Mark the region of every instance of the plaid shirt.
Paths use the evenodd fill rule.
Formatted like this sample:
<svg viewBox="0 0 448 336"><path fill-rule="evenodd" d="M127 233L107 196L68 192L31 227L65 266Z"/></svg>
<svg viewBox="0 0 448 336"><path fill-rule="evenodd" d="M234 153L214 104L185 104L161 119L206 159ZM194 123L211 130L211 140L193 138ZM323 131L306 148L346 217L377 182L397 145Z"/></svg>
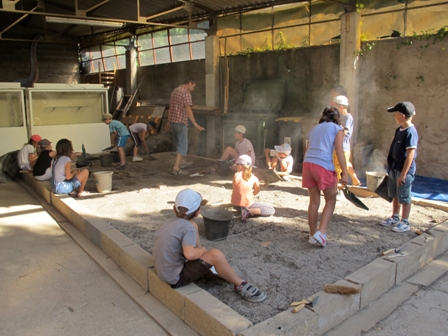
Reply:
<svg viewBox="0 0 448 336"><path fill-rule="evenodd" d="M181 85L172 91L170 98L170 103L168 119L169 123L179 123L183 124L188 125L188 117L186 111L186 106L191 106L193 105L191 96L190 92L186 89L184 85Z"/></svg>

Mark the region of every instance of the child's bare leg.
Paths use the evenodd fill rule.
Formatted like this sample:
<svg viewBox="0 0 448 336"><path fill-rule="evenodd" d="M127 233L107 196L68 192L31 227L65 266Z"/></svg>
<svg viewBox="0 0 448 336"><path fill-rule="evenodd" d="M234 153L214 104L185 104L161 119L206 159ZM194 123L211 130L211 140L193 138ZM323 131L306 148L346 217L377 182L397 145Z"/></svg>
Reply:
<svg viewBox="0 0 448 336"><path fill-rule="evenodd" d="M325 200L325 205L322 212L320 223L319 230L322 234L326 233L326 230L331 219L333 214L336 202L336 200L337 188L330 188L323 191Z"/></svg>
<svg viewBox="0 0 448 336"><path fill-rule="evenodd" d="M398 201L398 198L393 198L392 205L392 215L397 214L401 213L400 212L400 210L401 206ZM410 212L410 207L409 210Z"/></svg>
<svg viewBox="0 0 448 336"><path fill-rule="evenodd" d="M133 157L137 157L138 155L138 147L135 146L133 149Z"/></svg>
<svg viewBox="0 0 448 336"><path fill-rule="evenodd" d="M239 156L235 149L231 147L227 147L224 151L221 157L221 160L226 160L230 157L229 156L232 158L237 158Z"/></svg>
<svg viewBox="0 0 448 336"><path fill-rule="evenodd" d="M402 207L402 220L403 218L405 219L409 219L410 212L411 208L411 203L409 204L403 204Z"/></svg>
<svg viewBox="0 0 448 336"><path fill-rule="evenodd" d="M359 180L353 167L351 163L352 162L347 161L347 168L348 172L351 177L353 185L357 185L361 184L360 180Z"/></svg>
<svg viewBox="0 0 448 336"><path fill-rule="evenodd" d="M280 168L281 172L285 172L287 170L287 166L288 167L286 162L284 161L282 161L281 164Z"/></svg>
<svg viewBox="0 0 448 336"><path fill-rule="evenodd" d="M216 249L210 249L201 256L201 259L214 266L216 270L220 277L236 286L240 286L243 280L237 276L235 272L229 264L225 256L220 250Z"/></svg>
<svg viewBox="0 0 448 336"><path fill-rule="evenodd" d="M278 163L278 159L277 157L273 157L271 161L271 168L274 169L276 168Z"/></svg>
<svg viewBox="0 0 448 336"><path fill-rule="evenodd" d="M271 162L270 153L271 149L267 148L264 151L265 160L268 167L269 168L271 168Z"/></svg>
<svg viewBox="0 0 448 336"><path fill-rule="evenodd" d="M77 179L81 182L81 186L79 187L78 192L80 192L84 191L85 185L87 181L89 175L89 171L86 169L82 169L75 175Z"/></svg>
<svg viewBox="0 0 448 336"><path fill-rule="evenodd" d="M316 187L312 188L308 188L309 195L310 199L309 198L308 217L308 224L310 228L310 235L311 237L315 234L317 230L318 216L318 211L320 204L320 190Z"/></svg>
<svg viewBox="0 0 448 336"><path fill-rule="evenodd" d="M118 147L118 151L120 160L120 164L123 165L126 163L125 159L125 155L124 148L122 147Z"/></svg>

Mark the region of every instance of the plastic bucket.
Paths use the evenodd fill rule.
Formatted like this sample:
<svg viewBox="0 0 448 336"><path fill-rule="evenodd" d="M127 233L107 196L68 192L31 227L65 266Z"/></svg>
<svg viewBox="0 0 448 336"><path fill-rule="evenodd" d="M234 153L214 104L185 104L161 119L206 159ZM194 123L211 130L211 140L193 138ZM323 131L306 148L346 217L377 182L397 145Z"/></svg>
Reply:
<svg viewBox="0 0 448 336"><path fill-rule="evenodd" d="M201 213L204 219L205 235L206 239L211 241L214 240L226 239L228 235L230 227L233 226L233 213L225 209L219 208L202 208Z"/></svg>
<svg viewBox="0 0 448 336"><path fill-rule="evenodd" d="M100 193L106 193L111 191L112 189L112 178L113 172L111 171L101 171L99 172L95 172L94 175L97 191Z"/></svg>
<svg viewBox="0 0 448 336"><path fill-rule="evenodd" d="M386 172L371 172L367 171L366 174L367 189L370 191L374 192L381 183L384 178L387 174Z"/></svg>
<svg viewBox="0 0 448 336"><path fill-rule="evenodd" d="M113 163L113 154L101 154L102 155L99 155L102 168L103 167L111 167Z"/></svg>

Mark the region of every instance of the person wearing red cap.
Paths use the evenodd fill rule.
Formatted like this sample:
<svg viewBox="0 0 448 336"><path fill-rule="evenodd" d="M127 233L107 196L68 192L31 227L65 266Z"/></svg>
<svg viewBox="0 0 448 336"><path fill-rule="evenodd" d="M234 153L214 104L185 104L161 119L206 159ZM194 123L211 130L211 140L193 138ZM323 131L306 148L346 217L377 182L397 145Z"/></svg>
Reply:
<svg viewBox="0 0 448 336"><path fill-rule="evenodd" d="M26 171L32 171L38 157L34 150L38 147L38 143L43 139L39 135L35 134L32 135L27 144L24 145L18 154L18 164L20 169Z"/></svg>

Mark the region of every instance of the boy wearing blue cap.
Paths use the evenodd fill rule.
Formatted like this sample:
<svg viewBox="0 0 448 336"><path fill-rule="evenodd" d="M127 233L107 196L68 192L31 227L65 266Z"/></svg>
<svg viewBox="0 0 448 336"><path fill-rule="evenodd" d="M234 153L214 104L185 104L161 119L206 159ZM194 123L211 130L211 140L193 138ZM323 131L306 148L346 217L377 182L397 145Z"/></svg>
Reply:
<svg viewBox="0 0 448 336"><path fill-rule="evenodd" d="M184 189L177 194L173 209L176 217L165 222L156 232L153 253L156 271L160 279L175 288L184 286L199 279L207 274L211 275L213 267L221 278L233 284L235 291L245 299L251 302L261 302L266 298L266 294L248 282L238 277L221 251L215 248L208 250L202 246L199 237L197 224L192 220L200 214L202 197L199 193L191 189Z"/></svg>
<svg viewBox="0 0 448 336"><path fill-rule="evenodd" d="M415 108L413 104L409 102L401 102L396 105L387 109L388 112L394 112L395 121L401 126L396 129L395 135L390 148L387 160L388 166L388 195L393 198L392 205L392 216L379 223L384 226L392 226L392 231L397 232L406 232L410 230L409 217L412 197L411 192L412 183L414 179L416 169L416 165L415 161L417 156L418 132L412 122L412 119L415 114ZM402 215L400 221L400 208L402 205Z"/></svg>

